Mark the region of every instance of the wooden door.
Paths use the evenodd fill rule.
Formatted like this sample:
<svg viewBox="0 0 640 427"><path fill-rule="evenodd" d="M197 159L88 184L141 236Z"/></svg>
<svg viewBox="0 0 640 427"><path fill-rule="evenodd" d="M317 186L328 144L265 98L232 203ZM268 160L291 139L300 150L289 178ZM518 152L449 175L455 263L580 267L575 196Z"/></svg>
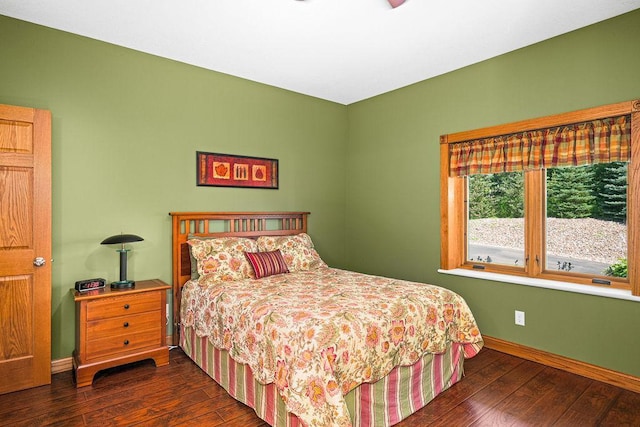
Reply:
<svg viewBox="0 0 640 427"><path fill-rule="evenodd" d="M0 105L0 394L51 383L51 117L49 111L14 106Z"/></svg>

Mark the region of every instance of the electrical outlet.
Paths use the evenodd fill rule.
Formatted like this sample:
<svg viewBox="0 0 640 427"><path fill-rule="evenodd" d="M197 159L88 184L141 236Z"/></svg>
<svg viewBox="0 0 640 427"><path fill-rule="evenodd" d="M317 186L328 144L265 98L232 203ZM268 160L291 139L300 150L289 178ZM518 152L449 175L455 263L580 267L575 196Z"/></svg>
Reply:
<svg viewBox="0 0 640 427"><path fill-rule="evenodd" d="M521 326L525 326L525 312L516 310L515 313L515 324Z"/></svg>

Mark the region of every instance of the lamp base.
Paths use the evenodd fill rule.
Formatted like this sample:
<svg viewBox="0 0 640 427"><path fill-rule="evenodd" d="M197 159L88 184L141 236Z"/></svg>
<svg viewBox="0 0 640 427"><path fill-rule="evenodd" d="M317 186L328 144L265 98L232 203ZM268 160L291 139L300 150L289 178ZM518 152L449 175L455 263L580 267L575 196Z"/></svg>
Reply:
<svg viewBox="0 0 640 427"><path fill-rule="evenodd" d="M113 282L111 284L111 288L114 289L132 288L135 287L135 281L132 281L127 280L123 281L119 281Z"/></svg>

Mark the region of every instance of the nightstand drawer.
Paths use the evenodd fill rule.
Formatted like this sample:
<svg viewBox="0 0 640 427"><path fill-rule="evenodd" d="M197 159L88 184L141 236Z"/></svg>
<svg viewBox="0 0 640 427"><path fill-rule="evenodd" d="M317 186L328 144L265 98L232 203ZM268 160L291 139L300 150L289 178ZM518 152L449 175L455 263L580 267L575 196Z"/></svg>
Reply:
<svg viewBox="0 0 640 427"><path fill-rule="evenodd" d="M124 295L111 298L106 298L89 302L87 305L87 321L121 316L157 310L161 305L161 295L157 292L144 293Z"/></svg>
<svg viewBox="0 0 640 427"><path fill-rule="evenodd" d="M105 319L95 321L87 322L87 334L88 340L92 340L101 339L124 334L133 334L144 331L157 329L158 325L161 321L161 312L156 310L155 312L149 312Z"/></svg>
<svg viewBox="0 0 640 427"><path fill-rule="evenodd" d="M155 330L151 330L134 333L120 335L94 340L90 340L86 342L87 356L87 361L113 356L125 355L130 352L134 352L140 349L147 347L151 348L160 346L162 342L162 333L157 327Z"/></svg>

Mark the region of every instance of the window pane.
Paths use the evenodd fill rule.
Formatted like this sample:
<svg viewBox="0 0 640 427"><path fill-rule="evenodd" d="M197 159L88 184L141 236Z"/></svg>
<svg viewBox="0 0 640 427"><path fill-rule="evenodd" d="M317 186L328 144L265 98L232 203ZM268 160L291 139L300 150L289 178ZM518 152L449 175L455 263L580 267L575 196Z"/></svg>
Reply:
<svg viewBox="0 0 640 427"><path fill-rule="evenodd" d="M626 277L627 237L626 217L627 197L627 162L616 162L612 163L553 169L546 170L547 189L546 232L547 270L588 274L596 276L611 276Z"/></svg>
<svg viewBox="0 0 640 427"><path fill-rule="evenodd" d="M468 177L468 210L467 233L467 260L476 263L490 263L520 267L524 268L524 178L522 171L505 173L485 175L473 175Z"/></svg>

